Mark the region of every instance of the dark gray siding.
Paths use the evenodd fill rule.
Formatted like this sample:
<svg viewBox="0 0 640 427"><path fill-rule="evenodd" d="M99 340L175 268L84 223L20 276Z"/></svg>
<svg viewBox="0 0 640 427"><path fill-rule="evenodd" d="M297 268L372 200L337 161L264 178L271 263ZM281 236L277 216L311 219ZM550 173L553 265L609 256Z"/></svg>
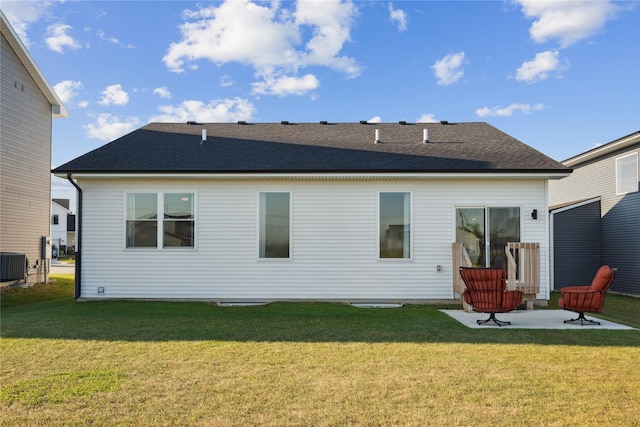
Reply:
<svg viewBox="0 0 640 427"><path fill-rule="evenodd" d="M602 223L600 214L601 210L600 200L553 214L553 225L554 271L554 289L558 290L564 287L586 285L590 284L595 274L602 263Z"/></svg>
<svg viewBox="0 0 640 427"><path fill-rule="evenodd" d="M573 165L574 171L570 176L556 181L549 181L549 202L550 206L564 204L573 201L600 197L601 202L602 234L602 263L618 269L615 281L611 288L612 291L640 296L640 192L633 192L622 195L616 194L616 159L634 153L640 154L640 143L634 143L621 149L577 165ZM554 279L553 288L558 289L563 285L557 276ZM558 230L554 226L553 234ZM560 264L555 259L555 265ZM555 251L555 256L560 255Z"/></svg>
<svg viewBox="0 0 640 427"><path fill-rule="evenodd" d="M626 194L602 217L603 235L603 251L604 263L617 268L616 279L611 288L612 291L631 294L640 294L640 192Z"/></svg>

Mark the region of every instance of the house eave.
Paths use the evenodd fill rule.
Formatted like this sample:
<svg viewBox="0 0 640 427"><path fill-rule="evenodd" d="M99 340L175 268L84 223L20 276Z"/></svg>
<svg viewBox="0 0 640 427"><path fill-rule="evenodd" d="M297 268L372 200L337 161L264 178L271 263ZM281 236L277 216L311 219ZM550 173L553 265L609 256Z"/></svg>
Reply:
<svg viewBox="0 0 640 427"><path fill-rule="evenodd" d="M606 144L587 151L565 160L560 163L568 167L574 167L617 151L638 143L640 143L640 130Z"/></svg>
<svg viewBox="0 0 640 427"><path fill-rule="evenodd" d="M328 172L324 173L314 172L240 172L236 173L214 172L114 172L85 171L71 172L74 179L147 179L168 180L183 179L220 180L224 181L233 180L315 180L450 180L486 179L497 180L553 180L563 178L570 175L571 171L551 171L535 171L517 172L511 171L489 172L352 172ZM68 171L54 171L54 176L66 178Z"/></svg>
<svg viewBox="0 0 640 427"><path fill-rule="evenodd" d="M68 118L69 114L62 102L54 90L47 81L40 69L14 30L3 12L0 9L0 29L2 34L15 53L38 87L42 92L51 106L51 113L53 118Z"/></svg>

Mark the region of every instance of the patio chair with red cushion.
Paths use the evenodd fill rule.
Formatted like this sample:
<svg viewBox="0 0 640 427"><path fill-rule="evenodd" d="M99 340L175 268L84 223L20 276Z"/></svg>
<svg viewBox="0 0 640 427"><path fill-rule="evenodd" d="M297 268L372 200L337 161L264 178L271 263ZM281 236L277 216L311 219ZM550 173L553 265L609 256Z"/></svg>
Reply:
<svg viewBox="0 0 640 427"><path fill-rule="evenodd" d="M603 312L605 297L608 290L614 281L615 275L615 270L606 265L600 267L594 278L590 286L578 286L566 287L561 289L561 296L558 302L560 308L578 313L578 318L566 320L563 323L567 323L580 321L582 326L585 322L600 325L600 322L585 318L584 312L599 313Z"/></svg>
<svg viewBox="0 0 640 427"><path fill-rule="evenodd" d="M466 286L462 296L466 303L472 306L474 311L484 313L489 313L490 317L485 320L477 320L477 324L485 324L492 321L499 326L511 324L509 322L496 319L496 313L505 313L516 309L522 302L522 292L517 290L507 291L506 286L505 273L503 269L499 268L478 268L460 267L460 274Z"/></svg>

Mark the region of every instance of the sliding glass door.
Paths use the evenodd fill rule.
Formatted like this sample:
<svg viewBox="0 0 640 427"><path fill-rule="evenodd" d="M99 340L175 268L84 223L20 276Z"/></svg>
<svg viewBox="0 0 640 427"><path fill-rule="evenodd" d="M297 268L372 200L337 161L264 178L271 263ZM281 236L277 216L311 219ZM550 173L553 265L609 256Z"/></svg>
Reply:
<svg viewBox="0 0 640 427"><path fill-rule="evenodd" d="M470 207L456 209L456 242L462 243L465 248L474 267L486 267L507 268L505 250L506 242L520 242L520 207Z"/></svg>

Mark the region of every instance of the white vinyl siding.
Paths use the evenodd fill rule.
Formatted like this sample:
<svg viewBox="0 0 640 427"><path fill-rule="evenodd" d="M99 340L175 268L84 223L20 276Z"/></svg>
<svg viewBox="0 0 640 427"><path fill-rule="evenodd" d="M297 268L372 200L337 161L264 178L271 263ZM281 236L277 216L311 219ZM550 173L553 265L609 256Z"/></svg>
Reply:
<svg viewBox="0 0 640 427"><path fill-rule="evenodd" d="M626 194L616 194L616 159L630 155L639 156L640 149L637 145L631 147L623 154L619 153L606 156L597 160L574 166L571 175L562 179L549 181L549 205L552 206L566 203L591 199L597 197L601 197L602 202L601 206L603 218Z"/></svg>
<svg viewBox="0 0 640 427"><path fill-rule="evenodd" d="M84 179L78 182L83 189L85 203L82 280L82 298L155 298L202 299L233 301L252 300L381 300L416 301L452 298L451 245L455 238L454 206L473 205L522 206L523 240L540 242L542 251L542 298L546 297L546 250L547 246L545 181L516 180L402 181L311 180L305 181L252 181L178 180L174 181L98 180ZM173 192L173 188L191 188L197 192L197 249L190 251L128 251L123 248L121 237L124 233L123 209L124 203L123 192ZM295 255L289 262L263 262L255 257L259 236L259 223L256 219L260 192L288 192L292 194L291 237ZM412 198L412 262L380 262L378 255L378 196L380 192L408 192ZM539 220L532 220L527 213L538 208ZM105 287L105 294L97 294L98 286ZM437 264L442 266L441 272L436 271Z"/></svg>

